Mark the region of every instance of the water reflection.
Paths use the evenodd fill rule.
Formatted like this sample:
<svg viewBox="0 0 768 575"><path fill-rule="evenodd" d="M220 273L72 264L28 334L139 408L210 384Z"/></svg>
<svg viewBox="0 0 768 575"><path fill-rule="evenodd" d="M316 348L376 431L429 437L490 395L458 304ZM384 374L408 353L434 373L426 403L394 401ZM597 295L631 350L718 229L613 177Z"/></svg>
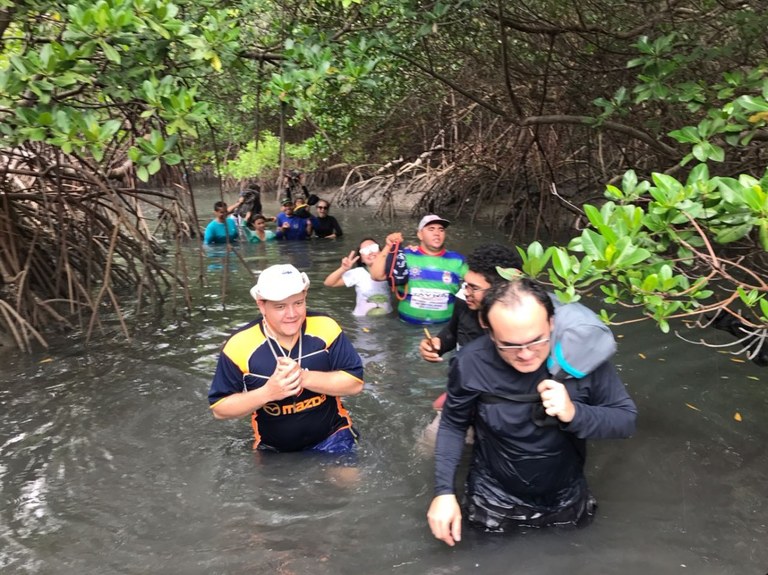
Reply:
<svg viewBox="0 0 768 575"><path fill-rule="evenodd" d="M130 343L110 331L86 348L76 341L61 340L50 353L29 357L6 353L0 391L0 565L4 574L147 573L177 574L242 573L344 574L553 573L762 573L768 571L768 509L768 446L766 372L660 334L647 323L620 327L617 364L640 410L637 436L631 440L591 444L587 475L600 504L596 521L587 530L534 532L513 536L489 536L468 530L464 542L452 550L433 540L424 520L432 489L432 462L419 451L416 439L432 417L431 402L443 386L447 364L427 364L418 358L419 329L390 317L354 318L354 290L325 289L321 281L362 236L382 237L391 229L415 229L413 219L388 225L366 211L333 210L346 233L340 241L240 245L223 268L210 270L194 244L184 248L191 271L202 269L206 280L193 286L197 307L190 316L161 318L142 327ZM350 483L334 478L331 471L344 461L299 453L267 457L252 452L249 421L213 421L205 399L219 349L231 329L254 318L258 311L247 294L258 271L275 262L292 262L311 276L309 308L331 314L340 322L366 362L366 392L345 401L363 438L354 464L360 481ZM479 243L502 239L493 228L471 229L460 224L449 228L451 247L467 253Z"/></svg>

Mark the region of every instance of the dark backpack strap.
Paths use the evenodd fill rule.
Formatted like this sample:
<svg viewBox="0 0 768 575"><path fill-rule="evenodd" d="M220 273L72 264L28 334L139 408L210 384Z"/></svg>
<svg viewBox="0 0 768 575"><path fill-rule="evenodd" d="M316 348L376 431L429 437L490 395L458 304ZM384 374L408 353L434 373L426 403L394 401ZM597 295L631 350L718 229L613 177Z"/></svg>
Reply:
<svg viewBox="0 0 768 575"><path fill-rule="evenodd" d="M501 394L481 393L479 397L480 401L484 403L495 404L508 402L521 403L535 403L540 401L540 397L539 394Z"/></svg>
<svg viewBox="0 0 768 575"><path fill-rule="evenodd" d="M502 394L480 393L479 400L484 403L495 404L508 402L519 403L528 403L532 404L531 411L531 418L534 424L540 427L559 426L559 420L555 417L547 415L538 393L522 394ZM561 370L554 378L551 374L549 378L561 381L563 380L558 378L566 376L565 372Z"/></svg>

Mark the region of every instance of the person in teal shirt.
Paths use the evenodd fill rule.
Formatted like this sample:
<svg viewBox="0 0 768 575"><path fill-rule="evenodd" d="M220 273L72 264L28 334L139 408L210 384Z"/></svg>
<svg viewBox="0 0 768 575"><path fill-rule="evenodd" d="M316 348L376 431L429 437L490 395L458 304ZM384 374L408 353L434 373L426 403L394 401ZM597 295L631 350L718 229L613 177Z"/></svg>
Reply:
<svg viewBox="0 0 768 575"><path fill-rule="evenodd" d="M224 244L237 242L239 235L237 224L233 218L228 217L230 211L225 201L217 201L214 205L214 219L206 226L204 234L204 243L209 245L212 244Z"/></svg>
<svg viewBox="0 0 768 575"><path fill-rule="evenodd" d="M241 226L247 240L251 243L258 243L272 241L277 239L276 232L266 229L267 217L261 214L258 214L252 218L253 230L245 223Z"/></svg>
<svg viewBox="0 0 768 575"><path fill-rule="evenodd" d="M419 223L417 233L420 243L417 248L399 247L403 241L401 232L390 233L386 239L386 248L380 252L370 269L373 280L383 280L390 279L398 260L405 263L401 267L407 269L407 276L399 280L395 278L390 281L400 286L404 293L399 293L398 315L403 321L420 325L425 325L448 322L453 314L455 297L460 288L462 280L467 270L467 265L463 255L445 249L446 229L450 222L434 214L430 214L423 217Z"/></svg>

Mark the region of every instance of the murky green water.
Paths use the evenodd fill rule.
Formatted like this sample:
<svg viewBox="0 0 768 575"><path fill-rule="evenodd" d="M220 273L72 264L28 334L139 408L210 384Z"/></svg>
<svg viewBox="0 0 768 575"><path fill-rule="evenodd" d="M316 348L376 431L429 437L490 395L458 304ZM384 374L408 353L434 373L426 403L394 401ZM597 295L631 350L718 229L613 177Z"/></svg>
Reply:
<svg viewBox="0 0 768 575"><path fill-rule="evenodd" d="M62 338L51 351L27 357L5 352L0 387L0 568L3 574L391 574L673 574L743 574L768 572L768 427L768 371L658 333L649 323L616 328L620 348L616 362L640 410L637 435L629 440L592 443L588 459L588 478L600 505L597 520L585 530L496 536L470 532L455 550L433 540L424 520L432 489L432 461L419 449L418 436L432 417L431 402L444 385L445 365L425 364L415 351L422 332L393 318L353 318L354 290L323 288L322 280L363 235L379 237L400 226L375 219L372 210L334 211L348 235L341 241L241 246L240 253L253 271L278 262L290 262L307 271L312 281L309 306L337 317L366 362L366 391L345 401L363 438L352 477L340 475L334 458L294 454L266 457L252 453L249 421L215 421L208 412L206 394L219 349L229 330L251 319L257 311L247 292L255 279L237 258L226 261L214 252L204 257L205 283L193 286L197 307L189 317L145 323L131 343L123 341L115 324L89 346ZM478 244L504 237L493 229L460 223L450 228L449 246L466 253ZM189 265L197 266L196 246L187 247ZM405 219L405 229L413 238L416 221Z"/></svg>

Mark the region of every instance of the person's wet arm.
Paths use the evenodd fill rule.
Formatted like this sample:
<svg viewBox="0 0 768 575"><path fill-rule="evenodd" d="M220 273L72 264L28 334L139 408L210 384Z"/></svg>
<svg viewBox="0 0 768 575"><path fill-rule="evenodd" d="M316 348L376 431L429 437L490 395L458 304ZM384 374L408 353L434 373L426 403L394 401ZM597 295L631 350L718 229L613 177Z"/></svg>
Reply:
<svg viewBox="0 0 768 575"><path fill-rule="evenodd" d="M288 358L280 358L273 373L264 384L254 390L238 391L217 399L217 395L209 394L209 398L217 400L210 406L214 417L218 419L229 419L242 417L248 415L262 407L267 403L280 400L290 396L301 394L301 370L296 362ZM229 368L220 359L220 364L217 368L217 377Z"/></svg>
<svg viewBox="0 0 768 575"><path fill-rule="evenodd" d="M429 526L435 537L451 546L461 540L461 527L462 515L454 487L456 474L463 450L465 433L471 421L477 394L467 393L461 386L461 374L458 360L451 368L448 387L448 398L442 412L435 453L435 496L432 501L427 514Z"/></svg>
<svg viewBox="0 0 768 575"><path fill-rule="evenodd" d="M358 378L351 374L341 370L330 372L303 370L301 379L302 385L305 388L315 392L335 396L350 396L358 394L362 391L364 384L363 380Z"/></svg>
<svg viewBox="0 0 768 575"><path fill-rule="evenodd" d="M340 267L333 271L325 279L323 284L327 287L343 287L346 285L343 277L346 272L353 268L358 261L360 256L356 255L354 250L341 260Z"/></svg>
<svg viewBox="0 0 768 575"><path fill-rule="evenodd" d="M330 371L320 371L306 370L302 371L302 385L308 389L320 393L336 396L351 396L361 392L364 385L362 360L344 333L340 331L328 349Z"/></svg>
<svg viewBox="0 0 768 575"><path fill-rule="evenodd" d="M449 323L444 326L437 335L440 340L440 344L439 355L443 355L449 351L455 349L457 344L458 322L458 313L454 307L454 312L451 317Z"/></svg>
<svg viewBox="0 0 768 575"><path fill-rule="evenodd" d="M434 491L436 496L455 492L455 475L461 459L467 429L471 425L478 393L467 391L463 384L462 362L458 360L451 363L447 387L447 397L442 411L440 424L437 436L435 452L435 487Z"/></svg>
<svg viewBox="0 0 768 575"><path fill-rule="evenodd" d="M398 236L402 242L402 235L397 232L388 235L385 244L385 248L379 251L376 257L369 268L369 272L372 278L377 281L387 280L386 262L392 248L395 244ZM395 258L395 253L391 255Z"/></svg>

